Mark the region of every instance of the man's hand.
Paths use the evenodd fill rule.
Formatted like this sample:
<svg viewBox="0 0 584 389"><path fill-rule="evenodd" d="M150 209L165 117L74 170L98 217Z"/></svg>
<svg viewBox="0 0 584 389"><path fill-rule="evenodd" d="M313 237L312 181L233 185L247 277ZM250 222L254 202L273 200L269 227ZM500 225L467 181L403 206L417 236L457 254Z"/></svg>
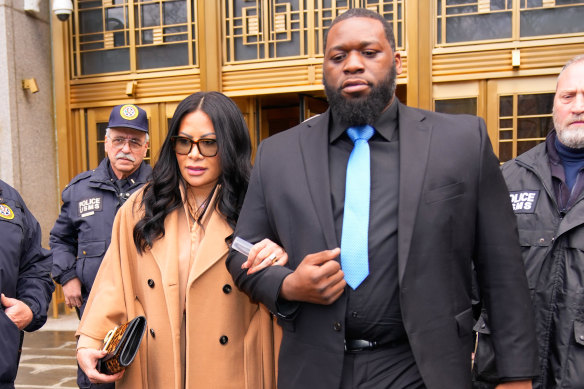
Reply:
<svg viewBox="0 0 584 389"><path fill-rule="evenodd" d="M33 318L33 314L30 308L26 304L21 301L17 299L7 297L3 294L1 294L0 299L1 304L4 308L4 312L11 321L17 326L19 330L23 330L25 328L29 325Z"/></svg>
<svg viewBox="0 0 584 389"><path fill-rule="evenodd" d="M247 275L252 274L267 267L274 265L284 266L288 261L288 255L279 245L268 239L264 239L257 243L251 248L246 261L242 265L242 269L248 268Z"/></svg>
<svg viewBox="0 0 584 389"><path fill-rule="evenodd" d="M62 287L65 299L65 304L70 308L76 307L80 308L83 302L81 291L81 282L79 278L75 277L63 284Z"/></svg>
<svg viewBox="0 0 584 389"><path fill-rule="evenodd" d="M340 267L340 263L334 260L340 255L340 249L336 248L332 250L327 250L312 254L306 256L294 272L289 275L284 279L281 290L281 297L290 301L300 301L318 304L327 305L331 304L335 301L342 295L346 283L344 279L344 274Z"/></svg>
<svg viewBox="0 0 584 389"><path fill-rule="evenodd" d="M96 368L98 360L107 355L107 351L87 348L81 348L77 350L77 361L80 367L84 372L92 383L96 384L101 383L112 383L122 378L125 370L112 375L101 374Z"/></svg>
<svg viewBox="0 0 584 389"><path fill-rule="evenodd" d="M514 381L502 383L496 386L496 389L532 389L532 381L530 380L526 380L522 381Z"/></svg>

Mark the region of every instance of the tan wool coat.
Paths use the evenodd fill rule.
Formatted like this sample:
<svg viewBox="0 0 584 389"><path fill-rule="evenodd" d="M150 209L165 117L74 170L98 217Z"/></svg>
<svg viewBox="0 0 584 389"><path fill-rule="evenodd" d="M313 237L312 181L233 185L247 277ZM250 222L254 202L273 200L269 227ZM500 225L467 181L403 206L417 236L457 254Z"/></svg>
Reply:
<svg viewBox="0 0 584 389"><path fill-rule="evenodd" d="M138 256L133 239L133 228L143 213L139 209L142 190L132 196L119 211L114 222L111 244L99 270L77 333L79 337L78 347L101 348L103 339L109 330L139 315L144 315L147 320L147 329L137 357L117 384L117 388L146 389L181 388L181 372L185 370L185 388L252 389L275 388L275 358L280 339L280 331L265 307L252 301L235 287L225 265L228 247L224 239L233 232L222 215L216 210L211 214L188 277L186 293L186 369L181 369L180 340L181 313L179 307L179 288L178 259L179 247L188 243L179 239L179 212L185 211L181 208L168 215L165 221L165 236L154 243L152 249Z"/></svg>

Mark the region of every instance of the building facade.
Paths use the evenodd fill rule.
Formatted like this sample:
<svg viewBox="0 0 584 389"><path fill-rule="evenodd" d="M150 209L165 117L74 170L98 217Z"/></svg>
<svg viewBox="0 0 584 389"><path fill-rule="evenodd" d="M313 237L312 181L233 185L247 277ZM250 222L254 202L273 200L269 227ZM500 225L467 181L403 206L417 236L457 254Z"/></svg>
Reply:
<svg viewBox="0 0 584 389"><path fill-rule="evenodd" d="M399 76L397 94L408 105L445 112L476 114L485 118L495 151L503 162L541 142L552 125L551 112L556 76L568 58L584 52L584 0L154 0L74 0L72 16L63 22L50 15L53 69L54 105L54 138L47 141L57 146L56 162L46 172L59 182L52 192L58 193L75 174L96 166L104 156L103 139L111 107L123 103L136 103L148 111L151 130L151 150L148 158L153 162L166 133L170 119L179 101L198 90L218 90L233 98L245 115L254 147L264 138L325 110L327 106L321 81L324 33L335 17L350 7L366 7L377 11L393 24L397 46L403 58L403 73ZM58 209L58 199L51 197L53 208Z"/></svg>
<svg viewBox="0 0 584 389"><path fill-rule="evenodd" d="M404 72L398 79L398 97L409 105L438 111L473 113L485 118L496 153L505 161L541 142L551 127L551 109L556 77L562 65L571 57L584 52L584 1L572 0L230 0L213 1L193 0L75 0L73 15L67 22L53 25L53 36L60 185L81 170L95 166L103 156L103 135L109 109L116 104L131 102L141 105L149 112L152 131L151 154L153 161L168 127L168 122L178 102L191 93L201 90L218 90L235 99L246 117L254 145L264 138L324 110L327 106L321 82L324 33L336 15L352 7L367 7L380 13L393 24L397 43L404 62Z"/></svg>
<svg viewBox="0 0 584 389"><path fill-rule="evenodd" d="M63 23L53 22L52 36L54 55L57 142L59 146L59 187L78 172L96 166L103 155L103 136L110 108L117 104L131 102L143 106L149 113L152 137L150 158L154 161L177 102L197 90L218 90L233 98L244 112L255 147L264 138L325 110L327 106L321 82L324 33L336 15L352 7L367 7L380 13L393 24L398 49L402 54L404 70L398 81L398 96L409 105L438 111L473 113L485 118L496 153L505 161L541 142L551 127L551 109L556 77L564 62L584 51L584 1L570 0L230 0L213 1L192 0L75 0L72 18Z"/></svg>
<svg viewBox="0 0 584 389"><path fill-rule="evenodd" d="M336 15L352 7L367 7L380 13L392 23L405 69L398 79L398 97L409 105L444 112L474 113L485 118L494 148L503 162L541 142L552 125L551 112L555 80L562 65L573 56L584 53L584 0L137 0L73 0L72 16L61 22L51 11L52 2L41 0L0 0L0 139L0 177L20 190L47 234L58 213L60 191L78 172L96 167L103 156L103 138L110 108L119 103L138 103L148 111L151 129L151 163L155 160L177 102L197 90L218 90L235 99L247 119L254 148L266 137L327 109L321 81L324 33Z"/></svg>

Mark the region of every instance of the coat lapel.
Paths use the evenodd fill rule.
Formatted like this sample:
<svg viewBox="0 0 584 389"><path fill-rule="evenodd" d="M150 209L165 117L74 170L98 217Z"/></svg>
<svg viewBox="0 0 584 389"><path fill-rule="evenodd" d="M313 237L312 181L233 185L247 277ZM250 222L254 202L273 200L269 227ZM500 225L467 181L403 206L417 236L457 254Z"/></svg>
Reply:
<svg viewBox="0 0 584 389"><path fill-rule="evenodd" d="M312 203L320 223L321 229L323 232L326 244L329 249L335 248L339 245L334 226L334 220L332 210L332 204L330 194L330 183L328 153L328 128L330 111L329 110L317 117L309 120L305 123L306 127L299 138L300 145L309 191L311 195Z"/></svg>
<svg viewBox="0 0 584 389"><path fill-rule="evenodd" d="M234 231L232 229L218 211L214 210L210 217L209 221L206 227L204 236L197 251L187 282L187 291L191 284L206 271L227 254L229 248L224 239Z"/></svg>
<svg viewBox="0 0 584 389"><path fill-rule="evenodd" d="M423 186L423 182L427 164L432 127L425 119L423 114L400 103L399 108L399 131L400 153L400 177L398 223L398 267L399 281L401 285L410 250L412 237Z"/></svg>
<svg viewBox="0 0 584 389"><path fill-rule="evenodd" d="M190 246L190 241L182 242L176 237L180 236L179 225L179 212L184 212L182 207L168 214L165 221L165 237L158 240L152 249L151 253L160 270L162 278L166 282L163 286L172 328L179 330L180 326L179 297L179 279L178 258L180 251L180 246L186 244ZM206 228L206 233L200 244L187 281L187 290L197 278L227 254L228 247L224 239L231 234L232 230L222 216L215 210L211 216ZM173 240L167 237L175 237Z"/></svg>

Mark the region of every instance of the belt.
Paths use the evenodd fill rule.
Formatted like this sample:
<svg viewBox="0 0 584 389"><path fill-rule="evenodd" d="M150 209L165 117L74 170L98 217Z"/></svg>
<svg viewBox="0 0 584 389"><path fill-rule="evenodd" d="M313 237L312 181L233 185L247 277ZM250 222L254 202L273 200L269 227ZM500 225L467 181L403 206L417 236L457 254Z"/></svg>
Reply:
<svg viewBox="0 0 584 389"><path fill-rule="evenodd" d="M384 348L391 348L396 347L405 343L409 340L405 336L401 338L394 341L387 342L383 342L372 341L360 339L345 339L345 352L355 352L366 351Z"/></svg>

